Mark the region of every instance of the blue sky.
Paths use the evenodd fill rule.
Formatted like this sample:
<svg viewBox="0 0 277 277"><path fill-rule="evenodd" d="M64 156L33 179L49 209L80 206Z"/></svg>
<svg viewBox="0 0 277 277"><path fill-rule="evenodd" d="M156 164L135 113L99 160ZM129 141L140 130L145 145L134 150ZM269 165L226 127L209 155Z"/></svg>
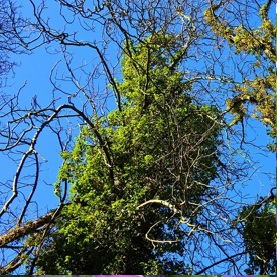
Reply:
<svg viewBox="0 0 277 277"><path fill-rule="evenodd" d="M9 78L9 83L12 84L11 88L5 88L5 93L15 94L20 87L26 82L26 84L21 94L20 102L29 105L34 95L37 95L37 100L42 106L52 100L52 92L53 88L49 81L50 73L56 64L60 74L64 69L61 53L55 54L46 54L44 46L33 51L33 54L29 55L14 56L15 62L20 64L19 66L14 68L15 74L14 78ZM258 183L262 183L261 187L258 185L257 192L262 190L262 194L267 193L267 189L262 187L268 187L270 181L264 176L264 172L275 173L275 155L272 153L266 153L266 156L257 149L250 147L253 155L260 165L253 165L253 169L257 167L257 172L256 174ZM48 160L49 172L53 172L52 168L59 166L62 160L57 155L60 151L59 147L54 148L54 142L49 141L50 136L41 136L42 141L41 141L43 157ZM247 136L257 145L265 146L270 140L263 126L258 121L252 121L250 126L247 127ZM74 63L81 63L85 62L89 63L95 54L90 49L77 47L73 50L74 54ZM47 8L47 15L55 24L59 25L59 20L53 20L52 11L54 10ZM46 45L48 53L54 53L54 47ZM71 84L64 88L74 93ZM63 99L60 103L64 103L67 99ZM111 59L117 58L111 54ZM54 158L55 162L51 162L49 161ZM250 190L253 194L253 185ZM76 134L80 131L76 128ZM48 145L47 150L45 149L45 145ZM57 63L60 59L61 61L57 66ZM56 43L55 47L60 48Z"/></svg>

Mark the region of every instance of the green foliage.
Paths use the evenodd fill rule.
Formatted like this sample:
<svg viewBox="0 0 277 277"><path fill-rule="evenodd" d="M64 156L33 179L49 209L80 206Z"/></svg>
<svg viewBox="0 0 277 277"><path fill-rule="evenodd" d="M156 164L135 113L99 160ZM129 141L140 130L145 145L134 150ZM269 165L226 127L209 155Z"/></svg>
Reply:
<svg viewBox="0 0 277 277"><path fill-rule="evenodd" d="M171 68L171 59L158 44L149 37L141 44L125 50L122 62L123 82L118 86L123 100L122 109L110 112L105 120L97 123L97 131L105 142L109 150L107 155L94 132L90 127L84 127L72 152L62 153L64 163L59 173L58 182L66 180L71 184L72 203L65 207L57 224L57 231L51 236L51 240L38 260L39 271L49 274L65 274L69 271L73 274L117 274L121 273L136 274L153 274L188 273L182 262L169 260L163 256L167 253L183 254L182 235L179 228L181 215L192 220L198 216L192 214L194 206L188 203L200 203L209 183L217 177L217 160L216 153L221 131L218 122L219 111L215 107L195 105L189 94L193 84L183 81L181 73ZM165 200L179 208L180 214L174 214L172 210L156 203L137 209L139 205L153 199ZM150 239L165 241L177 241L173 243L156 244L146 238L146 233ZM162 38L167 41L168 37Z"/></svg>
<svg viewBox="0 0 277 277"><path fill-rule="evenodd" d="M275 205L274 201L267 200L262 204L260 204L245 206L238 217L237 226L243 226L242 231L244 239L246 251L250 254L250 259L248 264L249 268L245 272L248 274L257 274L255 273L264 274L275 273L276 268L277 264L276 259L276 241L277 237L276 234L275 209Z"/></svg>

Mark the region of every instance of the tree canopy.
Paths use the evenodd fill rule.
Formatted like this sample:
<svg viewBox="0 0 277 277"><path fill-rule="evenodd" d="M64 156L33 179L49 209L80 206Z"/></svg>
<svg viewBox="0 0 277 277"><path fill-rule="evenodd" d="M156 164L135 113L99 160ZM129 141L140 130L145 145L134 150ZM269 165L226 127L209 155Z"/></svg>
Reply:
<svg viewBox="0 0 277 277"><path fill-rule="evenodd" d="M16 71L13 85L4 87L1 100L0 151L1 164L9 166L9 170L4 170L0 182L0 245L3 256L0 274L142 274L146 275L167 274L271 274L276 268L275 249L272 245L276 240L274 208L275 190L275 172L260 168L276 149L275 102L275 37L276 33L274 4L272 0L228 1L179 0L129 1L77 1L28 0L16 9L10 0L0 2L9 12L4 14L0 34L0 50L6 63L5 72L12 68L13 60L20 61L18 54L29 54L27 64L36 59L42 76L33 68L28 80L22 80ZM43 70L51 63L46 77ZM34 85L34 81L40 84L38 91Z"/></svg>
<svg viewBox="0 0 277 277"><path fill-rule="evenodd" d="M193 228L197 228L197 215L201 209L201 203L206 195L216 196L216 190L210 188L210 182L216 178L218 165L217 149L220 145L220 126L218 122L219 111L213 106L200 106L194 103L189 95L191 84L183 80L182 74L170 67L170 62L159 46L152 42L153 36L123 54L122 67L123 81L117 86L122 99L121 110L117 109L109 113L106 118L96 122L97 135L90 126L83 128L72 153L63 152L64 164L60 170L58 183L65 181L71 184L72 202L63 211L57 223L57 230L53 235L54 242L50 243L39 262L44 273L61 274L69 272L87 274L91 272L104 273L152 274L187 273L188 271L180 261L165 257L166 252L182 255L184 250L182 238L186 232L179 225L187 223L193 234ZM53 258L58 263L52 264Z"/></svg>

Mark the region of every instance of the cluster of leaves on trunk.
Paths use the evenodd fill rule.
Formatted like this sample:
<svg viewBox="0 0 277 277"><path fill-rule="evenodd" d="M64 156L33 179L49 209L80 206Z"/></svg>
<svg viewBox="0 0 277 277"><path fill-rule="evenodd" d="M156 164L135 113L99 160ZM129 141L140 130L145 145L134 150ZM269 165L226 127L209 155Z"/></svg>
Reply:
<svg viewBox="0 0 277 277"><path fill-rule="evenodd" d="M183 81L183 76L176 68L170 67L171 63L166 47L169 37L163 37L165 48L155 43L155 39L151 37L132 47L127 43L123 53L122 68L123 81L118 85L121 97L121 107L109 113L106 118L91 118L96 128L84 127L72 152L63 152L64 164L59 173L59 182L66 180L71 184L72 202L66 206L57 224L57 231L52 236L51 241L38 261L39 271L54 274L76 273L81 274L119 273L138 274L166 274L173 273L184 274L188 272L181 260L172 260L167 253L182 254L182 238L187 235L179 227L182 217L193 223L197 215L192 212L197 204L201 203L201 197L209 190L208 184L217 177L217 147L219 143L220 129L216 119L219 113L215 107L196 105L189 95L193 84ZM137 206L152 200L158 200L140 208ZM99 140L99 133L105 144L105 152Z"/></svg>

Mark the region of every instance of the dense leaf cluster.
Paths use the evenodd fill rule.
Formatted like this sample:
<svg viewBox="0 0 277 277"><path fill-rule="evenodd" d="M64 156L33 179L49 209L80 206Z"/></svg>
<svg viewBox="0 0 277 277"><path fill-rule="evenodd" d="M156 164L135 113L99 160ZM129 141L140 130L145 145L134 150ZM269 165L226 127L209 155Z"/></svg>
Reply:
<svg viewBox="0 0 277 277"><path fill-rule="evenodd" d="M84 127L72 153L61 153L65 161L59 173L59 181L67 180L71 185L72 203L65 208L57 224L57 230L47 251L40 259L39 266L42 271L53 274L69 272L83 274L96 273L161 274L178 272L186 274L186 270L180 261L167 260L165 253L169 252L182 255L183 251L182 238L185 234L179 226L183 217L192 223L197 216L195 212L195 205L201 204L202 198L208 190L208 185L217 175L217 147L219 143L220 129L216 119L218 112L214 107L196 105L190 97L191 84L183 81L181 73L168 67L168 58L163 54L158 45L152 44L150 39L128 51L129 55L125 53L122 62L123 82L118 86L122 97L122 109L110 112L106 118L95 123L98 132L106 143L109 150L109 157L104 153L91 127ZM138 209L139 205L152 200L158 201L144 206ZM166 201L167 206L163 205L160 201ZM156 240L164 243L157 244ZM57 263L52 263L53 258Z"/></svg>
<svg viewBox="0 0 277 277"><path fill-rule="evenodd" d="M238 220L238 224L242 230L246 248L250 255L249 267L246 271L247 274L255 274L257 271L261 274L267 274L276 270L277 263L276 260L276 237L275 206L272 200L268 199L259 204L246 206L241 212Z"/></svg>

